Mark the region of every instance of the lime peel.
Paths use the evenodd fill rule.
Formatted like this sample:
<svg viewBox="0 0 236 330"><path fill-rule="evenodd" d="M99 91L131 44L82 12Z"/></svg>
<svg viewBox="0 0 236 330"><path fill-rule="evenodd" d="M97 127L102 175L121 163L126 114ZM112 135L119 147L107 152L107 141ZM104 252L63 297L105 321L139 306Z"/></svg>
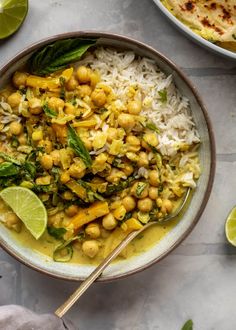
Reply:
<svg viewBox="0 0 236 330"><path fill-rule="evenodd" d="M228 216L227 217L225 225L225 231L226 237L229 243L236 247L236 205L230 212Z"/></svg>
<svg viewBox="0 0 236 330"><path fill-rule="evenodd" d="M47 226L47 212L45 207L41 200L37 196L34 192L27 188L15 186L6 188L0 192L0 196L6 204L8 204L16 214L19 217L26 227L35 238L36 239L40 238L44 232Z"/></svg>
<svg viewBox="0 0 236 330"><path fill-rule="evenodd" d="M24 21L28 11L28 0L0 0L0 39L4 39L8 37L14 33L20 28Z"/></svg>

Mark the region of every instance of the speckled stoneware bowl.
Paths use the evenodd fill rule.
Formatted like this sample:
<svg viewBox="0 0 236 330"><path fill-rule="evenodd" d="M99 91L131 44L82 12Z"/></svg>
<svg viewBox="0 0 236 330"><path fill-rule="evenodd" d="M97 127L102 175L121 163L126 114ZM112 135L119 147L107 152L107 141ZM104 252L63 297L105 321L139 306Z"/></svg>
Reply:
<svg viewBox="0 0 236 330"><path fill-rule="evenodd" d="M193 116L201 137L200 158L202 173L190 204L182 219L175 228L164 237L161 241L146 252L127 260L124 260L110 265L99 279L99 281L106 281L123 278L128 275L133 274L146 268L160 260L170 253L191 231L198 221L205 207L209 197L213 181L215 166L215 150L214 139L211 125L205 108L194 86L174 64L164 56L154 49L142 43L126 37L107 33L85 32L75 32L58 35L39 42L27 48L17 55L4 66L0 70L0 89L8 82L14 72L20 68L34 51L43 46L60 39L75 37L92 38L98 38L97 44L110 46L126 50L133 50L136 54L154 59L160 68L167 74L172 74L177 87L190 101ZM7 228L0 224L0 245L9 253L21 262L34 269L55 277L70 280L81 280L88 276L95 266L61 263L57 263L48 257L42 255L32 250L28 246L23 247L14 239Z"/></svg>

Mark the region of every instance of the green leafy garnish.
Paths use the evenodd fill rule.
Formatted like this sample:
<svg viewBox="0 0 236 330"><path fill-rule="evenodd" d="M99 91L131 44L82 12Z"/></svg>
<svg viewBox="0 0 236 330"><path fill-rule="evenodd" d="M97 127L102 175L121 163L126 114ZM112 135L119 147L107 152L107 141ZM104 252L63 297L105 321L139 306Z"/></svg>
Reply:
<svg viewBox="0 0 236 330"><path fill-rule="evenodd" d="M160 131L157 127L153 122L150 122L146 123L146 128L147 128L154 131L159 134L160 132Z"/></svg>
<svg viewBox="0 0 236 330"><path fill-rule="evenodd" d="M135 179L135 178L130 176L129 178L124 181L121 181L117 184L111 184L107 185L107 189L106 190L102 195L108 197L116 193L125 189L130 186L130 185Z"/></svg>
<svg viewBox="0 0 236 330"><path fill-rule="evenodd" d="M21 165L21 162L12 157L7 154L3 152L0 152L0 158L1 158L7 161L17 165Z"/></svg>
<svg viewBox="0 0 236 330"><path fill-rule="evenodd" d="M187 321L186 322L181 329L182 330L193 330L193 322L191 319Z"/></svg>
<svg viewBox="0 0 236 330"><path fill-rule="evenodd" d="M31 162L26 161L23 166L25 171L27 171L27 172L33 180L35 178L36 174L36 166Z"/></svg>
<svg viewBox="0 0 236 330"><path fill-rule="evenodd" d="M63 235L65 234L67 230L64 228L63 228L47 227L47 228L49 235L50 235L57 239L63 239Z"/></svg>
<svg viewBox="0 0 236 330"><path fill-rule="evenodd" d="M158 93L160 97L160 99L162 103L166 103L167 101L167 90L165 88L162 90L158 91Z"/></svg>
<svg viewBox="0 0 236 330"><path fill-rule="evenodd" d="M16 165L10 162L4 162L0 164L0 177L7 177L14 176L18 174L19 174L20 169L19 166Z"/></svg>
<svg viewBox="0 0 236 330"><path fill-rule="evenodd" d="M75 38L73 39L66 39L57 41L42 48L38 51L34 53L31 57L29 61L29 69L31 73L41 76L47 75L56 71L62 70L69 64L73 62L78 61L85 52L92 46L97 42L93 39L85 39Z"/></svg>
<svg viewBox="0 0 236 330"><path fill-rule="evenodd" d="M90 155L84 144L72 126L68 125L68 143L69 147L73 149L77 156L78 156L82 159L84 163L87 167L91 167L92 163L92 160Z"/></svg>
<svg viewBox="0 0 236 330"><path fill-rule="evenodd" d="M141 196L142 192L143 192L147 185L147 183L142 182L138 182L138 184L136 190L136 194L137 196Z"/></svg>
<svg viewBox="0 0 236 330"><path fill-rule="evenodd" d="M42 107L45 114L49 117L53 118L57 116L57 114L53 109L49 108L48 104L46 102Z"/></svg>

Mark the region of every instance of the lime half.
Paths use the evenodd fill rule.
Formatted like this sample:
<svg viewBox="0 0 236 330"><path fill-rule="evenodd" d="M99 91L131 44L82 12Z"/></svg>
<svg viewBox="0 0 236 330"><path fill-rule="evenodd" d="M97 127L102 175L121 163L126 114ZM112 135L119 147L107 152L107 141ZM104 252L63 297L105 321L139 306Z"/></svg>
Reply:
<svg viewBox="0 0 236 330"><path fill-rule="evenodd" d="M225 231L226 237L229 243L230 243L234 246L236 246L236 205L230 212L226 220L225 227Z"/></svg>
<svg viewBox="0 0 236 330"><path fill-rule="evenodd" d="M3 39L8 37L14 33L19 29L25 18L27 14L28 10L28 0L0 0L0 39Z"/></svg>
<svg viewBox="0 0 236 330"><path fill-rule="evenodd" d="M6 204L8 204L25 225L32 235L37 239L43 234L46 228L47 224L47 212L44 205L38 197L30 190L26 188L20 187L10 187L5 189L0 192L0 196Z"/></svg>

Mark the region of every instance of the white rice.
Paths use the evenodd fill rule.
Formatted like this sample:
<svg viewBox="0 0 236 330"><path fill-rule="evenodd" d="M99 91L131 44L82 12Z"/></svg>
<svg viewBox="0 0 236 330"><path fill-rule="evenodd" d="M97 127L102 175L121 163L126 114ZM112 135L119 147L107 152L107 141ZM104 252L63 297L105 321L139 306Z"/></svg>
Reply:
<svg viewBox="0 0 236 330"><path fill-rule="evenodd" d="M192 118L189 106L189 101L179 93L172 80L172 76L166 76L151 59L145 58L136 58L134 53L130 51L126 52L122 52L111 49L97 48L94 53L86 56L79 64L90 65L91 68L100 72L102 82L111 87L118 99L117 103L121 108L127 103L128 97L127 93L131 85L138 89L136 98L142 100L143 108L141 114L144 115L154 122L160 130L161 134L158 134L159 144L158 148L161 154L171 156L175 155L179 148L180 144L191 144L200 142L199 136ZM164 89L167 91L167 102L163 103L158 92Z"/></svg>

